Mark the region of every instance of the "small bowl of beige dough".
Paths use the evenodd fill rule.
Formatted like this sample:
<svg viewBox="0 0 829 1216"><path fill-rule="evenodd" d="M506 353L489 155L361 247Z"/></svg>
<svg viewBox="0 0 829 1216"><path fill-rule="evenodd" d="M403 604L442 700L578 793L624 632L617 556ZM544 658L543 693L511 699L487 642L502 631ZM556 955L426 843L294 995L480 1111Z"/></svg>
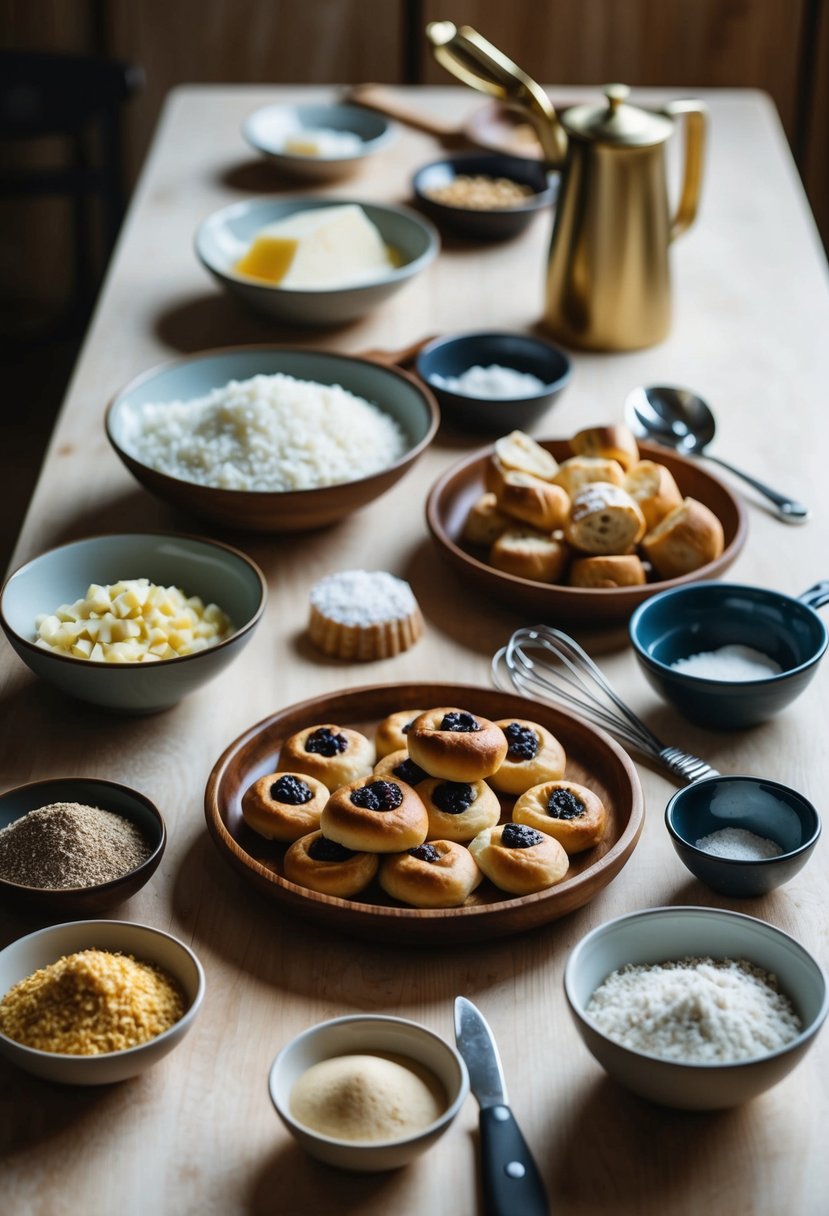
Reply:
<svg viewBox="0 0 829 1216"><path fill-rule="evenodd" d="M284 1125L308 1154L333 1166L352 1171L376 1172L405 1166L439 1139L453 1121L469 1092L467 1069L456 1049L428 1028L404 1019L381 1015L351 1015L313 1026L289 1042L274 1059L269 1076L269 1090L272 1102Z"/></svg>

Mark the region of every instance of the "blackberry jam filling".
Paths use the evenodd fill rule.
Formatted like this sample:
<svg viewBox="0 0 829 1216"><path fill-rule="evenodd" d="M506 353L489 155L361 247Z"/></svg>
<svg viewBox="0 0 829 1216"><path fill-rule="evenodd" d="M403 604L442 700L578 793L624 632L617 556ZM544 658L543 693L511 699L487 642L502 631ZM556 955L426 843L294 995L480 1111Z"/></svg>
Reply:
<svg viewBox="0 0 829 1216"><path fill-rule="evenodd" d="M433 845L428 843L425 843L408 850L409 854L419 859L433 864L439 861L441 855Z"/></svg>
<svg viewBox="0 0 829 1216"><path fill-rule="evenodd" d="M403 800L403 793L399 786L392 782L382 780L378 780L357 788L351 793L350 798L353 804L361 808L376 811L387 811L395 809L400 806Z"/></svg>
<svg viewBox="0 0 829 1216"><path fill-rule="evenodd" d="M476 732L481 729L480 725L473 715L464 711L453 711L444 715L439 730L457 733L467 733Z"/></svg>
<svg viewBox="0 0 829 1216"><path fill-rule="evenodd" d="M432 794L432 800L441 811L453 815L464 813L475 800L475 789L467 783L445 782L436 786Z"/></svg>
<svg viewBox="0 0 829 1216"><path fill-rule="evenodd" d="M270 795L272 799L283 804L295 806L302 805L310 801L313 797L313 793L310 787L303 781L291 775L281 777L270 786Z"/></svg>
<svg viewBox="0 0 829 1216"><path fill-rule="evenodd" d="M535 758L539 749L539 738L531 729L516 722L512 722L504 730L508 745L507 759L514 762L526 761Z"/></svg>
<svg viewBox="0 0 829 1216"><path fill-rule="evenodd" d="M331 862L339 862L347 860L355 855L353 851L338 843L321 836L312 842L308 849L308 855L316 861Z"/></svg>
<svg viewBox="0 0 829 1216"><path fill-rule="evenodd" d="M586 809L585 803L570 791L565 789L555 789L547 801L547 813L550 817L565 820L572 820L585 813Z"/></svg>
<svg viewBox="0 0 829 1216"><path fill-rule="evenodd" d="M326 727L321 727L316 730L306 739L304 747L306 752L329 757L345 752L348 747L348 739L341 733L335 733Z"/></svg>
<svg viewBox="0 0 829 1216"><path fill-rule="evenodd" d="M427 775L425 771L416 764L409 758L407 758L393 768L393 774L401 780L410 785L414 786L426 779Z"/></svg>
<svg viewBox="0 0 829 1216"><path fill-rule="evenodd" d="M529 848L542 842L544 835L527 825L509 822L505 825L502 833L500 842L503 846L511 848Z"/></svg>

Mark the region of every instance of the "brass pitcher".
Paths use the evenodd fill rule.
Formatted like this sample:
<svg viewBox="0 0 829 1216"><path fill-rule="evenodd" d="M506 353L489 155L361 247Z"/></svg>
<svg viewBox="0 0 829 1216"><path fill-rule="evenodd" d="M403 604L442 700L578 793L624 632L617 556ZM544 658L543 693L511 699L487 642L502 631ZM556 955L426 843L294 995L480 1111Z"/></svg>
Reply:
<svg viewBox="0 0 829 1216"><path fill-rule="evenodd" d="M668 250L671 242L695 221L700 193L707 114L702 102L678 100L655 112L630 105L625 85L607 85L604 105L576 105L557 115L543 89L470 27L455 28L451 22L435 22L426 28L436 59L459 79L524 111L536 128L548 166L562 171L548 262L544 327L563 344L584 349L615 351L651 346L666 337L671 323L671 298ZM679 115L686 117L684 180L676 215L670 216L665 173L665 145Z"/></svg>

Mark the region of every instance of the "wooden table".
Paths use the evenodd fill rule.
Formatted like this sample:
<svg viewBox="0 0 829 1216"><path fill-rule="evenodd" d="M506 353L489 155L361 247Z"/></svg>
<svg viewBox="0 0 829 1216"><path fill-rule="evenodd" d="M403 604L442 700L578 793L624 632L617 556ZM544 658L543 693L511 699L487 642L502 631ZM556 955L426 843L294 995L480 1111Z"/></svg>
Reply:
<svg viewBox="0 0 829 1216"><path fill-rule="evenodd" d="M267 1069L282 1043L313 1022L358 1010L389 1012L415 1019L452 1038L452 997L462 991L480 1004L498 1037L513 1105L546 1176L553 1213L698 1216L699 1212L811 1216L826 1210L827 1032L797 1071L762 1099L729 1113L681 1114L657 1109L616 1088L582 1046L566 1012L561 977L568 951L590 928L618 914L649 905L685 903L733 907L781 926L825 959L827 931L826 845L792 884L767 898L733 904L691 881L669 844L661 815L675 785L641 764L648 816L641 842L623 873L586 908L532 934L466 948L417 950L355 942L290 919L243 884L219 857L206 832L202 804L205 779L219 754L244 728L297 699L347 686L431 678L488 684L490 655L526 618L483 600L448 574L428 539L421 505L438 473L480 440L445 433L392 493L322 534L280 538L236 538L264 568L270 584L269 612L253 643L223 678L168 712L137 721L114 718L51 693L2 645L3 786L64 774L91 774L135 785L157 801L167 819L171 843L154 881L114 915L151 923L192 943L207 970L207 997L195 1031L168 1060L133 1082L91 1092L51 1087L0 1063L0 1102L6 1167L1 1207L14 1213L286 1213L476 1213L477 1105L470 1099L450 1133L413 1167L387 1176L347 1176L310 1162L281 1128L266 1094ZM192 230L214 208L241 197L295 189L250 154L239 133L244 115L266 101L328 98L322 90L214 87L180 89L170 98L57 427L13 562L95 530L194 529L144 493L120 465L103 436L106 401L129 377L161 360L212 346L270 340L351 350L404 345L425 334L475 328L530 328L540 316L548 220L540 217L518 241L484 248L448 241L437 263L378 312L340 331L317 334L280 329L241 311L215 288L192 254ZM758 93L711 93L712 137L700 222L673 250L676 314L671 338L657 348L625 355L576 355L573 382L537 433L564 436L587 424L619 418L624 396L634 384L663 381L692 385L711 401L719 417L718 451L811 504L813 521L789 530L751 496L749 541L733 572L737 579L798 593L826 574L829 295L822 251L774 111ZM655 699L637 670L621 629L580 635L628 701L663 736L728 772L753 772L791 784L822 805L829 771L825 737L829 692L825 669L786 714L749 732L721 736L691 727ZM391 661L355 667L322 661L303 640L309 585L327 571L355 567L387 569L410 579L427 619L427 634L413 650ZM411 171L442 151L430 136L400 129L393 146L330 194L361 199L406 200ZM477 103L469 92L448 88L411 92L410 101L459 118ZM3 914L2 945L47 922Z"/></svg>

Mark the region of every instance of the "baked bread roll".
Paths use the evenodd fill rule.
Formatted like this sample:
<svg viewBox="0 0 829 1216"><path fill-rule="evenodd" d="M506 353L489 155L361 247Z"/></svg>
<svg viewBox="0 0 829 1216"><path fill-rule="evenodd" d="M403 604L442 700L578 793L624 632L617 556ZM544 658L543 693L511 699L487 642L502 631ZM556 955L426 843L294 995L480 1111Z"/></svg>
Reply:
<svg viewBox="0 0 829 1216"><path fill-rule="evenodd" d="M607 811L601 799L587 787L571 781L560 780L543 783L526 791L517 801L513 809L513 821L546 833L558 840L568 855L576 854L599 843L603 837L607 823Z"/></svg>
<svg viewBox="0 0 829 1216"><path fill-rule="evenodd" d="M384 858L379 869L379 883L386 893L400 902L423 908L443 908L461 906L484 877L470 852L460 844L446 840L434 840L400 854Z"/></svg>
<svg viewBox="0 0 829 1216"><path fill-rule="evenodd" d="M569 520L564 530L565 539L574 547L589 554L624 554L641 539L645 532L645 520L639 506L622 487L608 483L596 482L588 485L577 494L573 501Z"/></svg>
<svg viewBox="0 0 829 1216"><path fill-rule="evenodd" d="M503 719L495 723L504 733L508 746L507 754L500 767L489 780L495 790L512 795L520 795L526 790L544 781L561 779L564 775L566 763L565 751L553 734L540 724L528 720L514 719Z"/></svg>
<svg viewBox="0 0 829 1216"><path fill-rule="evenodd" d="M428 779L429 775L411 760L407 748L402 748L396 751L392 752L378 760L373 771L375 777L379 779L396 780L402 781L416 789L421 782Z"/></svg>
<svg viewBox="0 0 829 1216"><path fill-rule="evenodd" d="M324 894L346 898L356 895L368 887L378 870L380 860L376 855L365 852L354 852L324 837L320 830L297 839L286 851L283 861L284 877L298 885Z"/></svg>
<svg viewBox="0 0 829 1216"><path fill-rule="evenodd" d="M558 463L549 451L541 446L530 436L518 429L494 441L494 456L504 468L527 473L545 480L551 481L557 472Z"/></svg>
<svg viewBox="0 0 829 1216"><path fill-rule="evenodd" d="M581 489L594 482L603 482L622 486L624 482L624 472L622 466L616 461L601 457L575 456L562 463L554 480L557 485L561 486L572 500Z"/></svg>
<svg viewBox="0 0 829 1216"><path fill-rule="evenodd" d="M241 807L244 820L258 834L268 839L290 842L319 829L321 812L329 795L327 787L314 777L287 772L276 772L259 778L245 792L242 798Z"/></svg>
<svg viewBox="0 0 829 1216"><path fill-rule="evenodd" d="M474 545L489 546L511 523L510 518L499 509L495 493L487 491L470 508L463 528L462 537L467 543Z"/></svg>
<svg viewBox="0 0 829 1216"><path fill-rule="evenodd" d="M521 471L502 469L498 462L493 462L490 467L493 471L489 488L495 493L498 507L504 514L529 524L542 531L549 532L562 527L568 518L570 507L570 497L562 487Z"/></svg>
<svg viewBox="0 0 829 1216"><path fill-rule="evenodd" d="M560 581L566 568L570 552L567 546L557 538L529 528L510 528L495 541L489 552L489 564L495 568L517 577L544 583L554 583Z"/></svg>
<svg viewBox="0 0 829 1216"><path fill-rule="evenodd" d="M479 867L495 886L514 895L526 895L546 889L560 882L566 874L569 866L569 859L563 847L552 837L523 824L508 823L483 830L469 844L469 850Z"/></svg>
<svg viewBox="0 0 829 1216"><path fill-rule="evenodd" d="M639 505L645 518L647 529L651 530L671 511L682 503L682 495L671 472L663 465L653 461L645 460L638 463L626 474L624 487Z"/></svg>
<svg viewBox="0 0 829 1216"><path fill-rule="evenodd" d="M428 778L418 786L418 793L425 805L429 819L427 840L444 839L465 844L485 828L494 826L500 819L501 807L497 796L484 781L464 782L447 781L441 778Z"/></svg>
<svg viewBox="0 0 829 1216"><path fill-rule="evenodd" d="M312 776L323 782L330 792L339 786L370 774L374 764L374 746L361 732L331 724L320 724L311 726L289 737L284 743L280 753L280 769Z"/></svg>
<svg viewBox="0 0 829 1216"><path fill-rule="evenodd" d="M408 734L408 749L411 759L431 776L450 781L469 782L483 780L499 769L507 752L507 741L502 731L490 720L455 707L440 707L427 711L416 719Z"/></svg>
<svg viewBox="0 0 829 1216"><path fill-rule="evenodd" d="M337 789L329 798L322 812L320 826L326 837L356 852L395 853L417 846L426 840L429 822L425 806L415 790L401 781L376 779L372 774L369 778L352 782Z"/></svg>
<svg viewBox="0 0 829 1216"><path fill-rule="evenodd" d="M389 715L378 724L375 736L375 744L376 756L378 760L391 753L406 747L407 737L410 728L415 719L424 711L420 709L398 711Z"/></svg>
<svg viewBox="0 0 829 1216"><path fill-rule="evenodd" d="M626 472L639 461L639 450L635 437L628 427L623 424L612 424L603 426L594 426L580 430L570 440L570 448L576 455L588 457L599 457L617 461Z"/></svg>
<svg viewBox="0 0 829 1216"><path fill-rule="evenodd" d="M724 547L724 536L721 522L708 507L692 498L686 497L681 505L673 510L644 537L641 547L661 578L668 579L695 571L720 556Z"/></svg>
<svg viewBox="0 0 829 1216"><path fill-rule="evenodd" d="M571 586L585 588L614 588L646 584L646 573L638 554L624 554L584 557L573 560L569 572L569 582Z"/></svg>

